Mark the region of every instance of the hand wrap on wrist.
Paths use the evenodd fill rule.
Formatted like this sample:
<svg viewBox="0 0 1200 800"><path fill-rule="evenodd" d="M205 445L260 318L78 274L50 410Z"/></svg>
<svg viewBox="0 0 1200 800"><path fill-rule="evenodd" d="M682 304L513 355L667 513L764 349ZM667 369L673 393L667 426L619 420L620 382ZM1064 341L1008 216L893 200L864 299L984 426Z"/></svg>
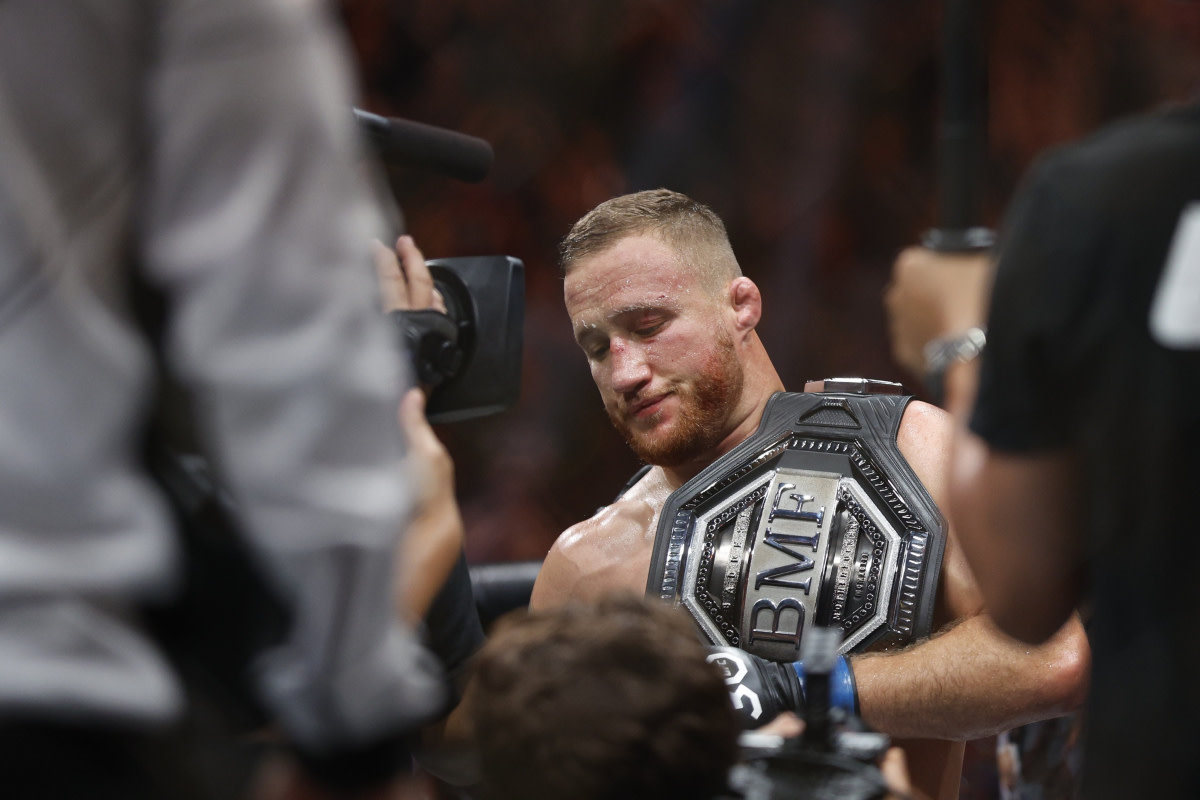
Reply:
<svg viewBox="0 0 1200 800"><path fill-rule="evenodd" d="M720 668L727 684L732 702L746 728L760 727L786 710L804 717L807 677L803 662L785 663L771 662L736 648L728 647L711 647L707 660ZM830 704L854 716L858 713L857 693L852 669L846 658L838 656L830 678Z"/></svg>
<svg viewBox="0 0 1200 800"><path fill-rule="evenodd" d="M859 714L857 689L852 667L847 659L843 656L838 656L830 676L830 704L832 708L840 708L848 714L855 716ZM807 686L807 680L804 661L798 661L789 665L798 676L802 689Z"/></svg>

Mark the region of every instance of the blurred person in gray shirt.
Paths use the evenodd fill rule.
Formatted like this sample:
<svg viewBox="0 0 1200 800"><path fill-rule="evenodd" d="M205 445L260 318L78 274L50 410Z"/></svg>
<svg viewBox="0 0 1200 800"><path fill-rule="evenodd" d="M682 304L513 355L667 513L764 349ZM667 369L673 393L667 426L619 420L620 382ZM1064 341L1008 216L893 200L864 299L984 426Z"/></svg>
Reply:
<svg viewBox="0 0 1200 800"><path fill-rule="evenodd" d="M19 756L0 751L5 797L53 797L48 785L22 787L9 769L28 767L41 741L69 777L72 753L93 753L85 797L104 797L105 771L115 776L111 797L151 796L108 734L158 730L182 715L185 692L161 651L139 628L133 609L145 598L170 594L180 581L181 549L165 500L140 464L139 446L156 376L153 348L134 320L129 289L131 270L166 296L170 311L160 344L167 363L190 393L205 450L221 469L253 551L291 614L284 640L254 662L257 695L291 742L314 763L353 764L384 781L394 766L371 762L381 745L439 712L444 692L438 669L393 610L393 551L415 499L414 477L395 415L406 381L371 275L370 241L383 227L360 175L348 61L325 8L306 0L0 0L0 740L26 744Z"/></svg>

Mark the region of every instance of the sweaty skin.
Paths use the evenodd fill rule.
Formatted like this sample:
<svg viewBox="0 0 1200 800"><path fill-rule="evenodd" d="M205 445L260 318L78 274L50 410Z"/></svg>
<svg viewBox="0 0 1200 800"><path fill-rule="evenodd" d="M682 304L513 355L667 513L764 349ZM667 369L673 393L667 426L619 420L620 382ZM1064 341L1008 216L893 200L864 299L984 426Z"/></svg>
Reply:
<svg viewBox="0 0 1200 800"><path fill-rule="evenodd" d="M754 329L761 317L761 296L752 281L739 275L719 290L708 290L668 245L653 235L633 235L576 263L567 274L564 286L567 309L605 407L634 449L671 457L646 459L656 465L624 497L565 531L549 551L532 593L531 608L542 608L619 591L644 594L659 512L670 493L755 431L768 398L784 388ZM915 788L934 798L957 798L964 741L1072 711L1083 702L1089 654L1082 626L1074 618L1043 646L1031 647L1002 636L983 614L980 591L950 526L935 608L935 636L897 653L855 656L853 663L864 721L905 745ZM898 437L899 449L940 507L946 509L947 474L953 427L949 415L927 403L911 402L903 415ZM686 423L712 410L696 407L698 374L740 369L741 376L722 376L742 388L718 419L705 420L712 430L689 431ZM703 445L689 449L674 440L686 434ZM732 348L733 360L719 358L721 348Z"/></svg>

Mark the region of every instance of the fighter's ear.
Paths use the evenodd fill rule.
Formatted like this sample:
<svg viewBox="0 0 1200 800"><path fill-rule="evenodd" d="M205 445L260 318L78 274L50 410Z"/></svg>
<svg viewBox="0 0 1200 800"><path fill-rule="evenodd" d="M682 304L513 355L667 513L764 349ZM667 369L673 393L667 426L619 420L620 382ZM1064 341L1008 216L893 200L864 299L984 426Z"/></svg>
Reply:
<svg viewBox="0 0 1200 800"><path fill-rule="evenodd" d="M728 285L728 297L735 316L735 324L738 331L743 332L748 332L755 329L761 317L762 309L762 299L758 288L754 282L745 276L739 276Z"/></svg>

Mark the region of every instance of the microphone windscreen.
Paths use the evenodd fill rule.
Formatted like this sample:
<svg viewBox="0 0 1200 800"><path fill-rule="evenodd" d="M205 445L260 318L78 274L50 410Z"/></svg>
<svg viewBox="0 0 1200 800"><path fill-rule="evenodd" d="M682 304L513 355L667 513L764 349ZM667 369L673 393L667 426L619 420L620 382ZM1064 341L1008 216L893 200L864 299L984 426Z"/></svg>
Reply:
<svg viewBox="0 0 1200 800"><path fill-rule="evenodd" d="M492 146L483 139L431 125L394 117L385 117L354 108L354 114L360 128L385 163L402 165L431 171L460 180L473 183L483 180L490 170L494 157Z"/></svg>

